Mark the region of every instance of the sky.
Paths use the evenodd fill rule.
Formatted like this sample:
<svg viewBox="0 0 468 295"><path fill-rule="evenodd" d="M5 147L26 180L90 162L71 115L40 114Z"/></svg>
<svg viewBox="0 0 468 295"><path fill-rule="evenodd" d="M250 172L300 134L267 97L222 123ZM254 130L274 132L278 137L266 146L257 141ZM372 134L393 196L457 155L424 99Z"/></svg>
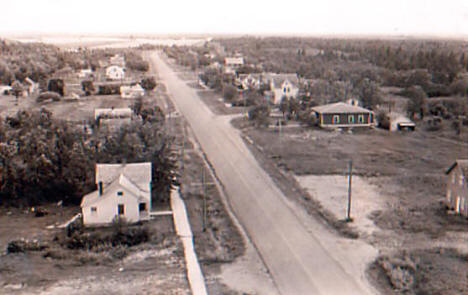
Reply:
<svg viewBox="0 0 468 295"><path fill-rule="evenodd" d="M468 0L346 0L288 0L278 1L232 0L228 1L214 0L183 1L179 0L70 0L3 0L0 21L0 33L150 33L208 33L221 34L225 33L244 34L330 34L377 35L426 35L449 36L468 36Z"/></svg>

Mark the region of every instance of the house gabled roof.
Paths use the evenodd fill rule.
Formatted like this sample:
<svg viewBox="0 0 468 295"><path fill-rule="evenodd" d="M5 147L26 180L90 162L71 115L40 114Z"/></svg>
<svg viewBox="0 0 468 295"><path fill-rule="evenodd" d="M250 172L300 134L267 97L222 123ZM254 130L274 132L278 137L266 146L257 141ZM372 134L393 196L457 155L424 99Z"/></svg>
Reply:
<svg viewBox="0 0 468 295"><path fill-rule="evenodd" d="M96 164L96 184L102 181L104 185L108 184L112 182L122 174L144 191L148 191L149 187L152 177L152 162L146 162L144 163L115 164Z"/></svg>
<svg viewBox="0 0 468 295"><path fill-rule="evenodd" d="M125 188L134 197L139 201L148 201L149 196L148 189L144 190L140 188L137 184L133 183L130 179L123 174L120 174L118 178L117 178L109 184L104 186L104 193L101 197L99 194L99 191L95 191L83 197L81 204L81 207L86 207L96 203L114 195L106 194L106 190L113 190L117 186Z"/></svg>
<svg viewBox="0 0 468 295"><path fill-rule="evenodd" d="M337 102L339 103L335 103L314 107L313 106L312 110L318 113L325 114L339 114L358 113L371 113L373 112L369 110L358 106L355 106L341 102Z"/></svg>
<svg viewBox="0 0 468 295"><path fill-rule="evenodd" d="M100 109L95 109L95 120L99 117L104 118L108 117L109 118L130 118L132 115L132 110L129 108L98 108Z"/></svg>
<svg viewBox="0 0 468 295"><path fill-rule="evenodd" d="M226 65L233 64L244 64L244 60L243 57L226 57L225 59L225 63Z"/></svg>
<svg viewBox="0 0 468 295"><path fill-rule="evenodd" d="M449 174L454 168L458 166L461 170L465 177L466 178L468 179L468 159L458 159L447 169L446 174Z"/></svg>
<svg viewBox="0 0 468 295"><path fill-rule="evenodd" d="M266 80L268 80L272 82L275 88L280 88L284 85L282 84L286 81L289 81L293 86L298 87L299 83L299 80L296 74L268 74L264 76L266 76Z"/></svg>

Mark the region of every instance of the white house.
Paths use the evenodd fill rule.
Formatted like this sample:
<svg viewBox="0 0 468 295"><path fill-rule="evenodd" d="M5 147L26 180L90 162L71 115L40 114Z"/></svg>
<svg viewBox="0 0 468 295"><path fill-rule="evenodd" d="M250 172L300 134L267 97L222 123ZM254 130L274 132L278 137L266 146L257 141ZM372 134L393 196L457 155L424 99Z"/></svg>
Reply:
<svg viewBox="0 0 468 295"><path fill-rule="evenodd" d="M96 175L95 180L98 190L84 196L82 200L81 205L83 220L84 225L99 225L111 223L116 216L125 218L127 222L136 222L148 219L151 206L151 192L152 164L148 162L146 163L112 164L96 164Z"/></svg>
<svg viewBox="0 0 468 295"><path fill-rule="evenodd" d="M109 62L112 65L116 65L121 67L125 67L125 60L124 56L122 56L118 54L114 55L115 56L110 57Z"/></svg>
<svg viewBox="0 0 468 295"><path fill-rule="evenodd" d="M124 98L134 98L143 97L145 92L141 85L137 84L136 85L130 86L122 86L120 87L121 97Z"/></svg>
<svg viewBox="0 0 468 295"><path fill-rule="evenodd" d="M81 69L79 73L78 74L79 78L89 78L93 76L93 72L92 69Z"/></svg>
<svg viewBox="0 0 468 295"><path fill-rule="evenodd" d="M239 83L242 87L244 89L260 89L263 79L263 75L261 74L240 74L238 80L239 78Z"/></svg>
<svg viewBox="0 0 468 295"><path fill-rule="evenodd" d="M270 87L273 94L272 101L270 101L274 104L279 104L283 96L290 98L292 97L296 97L298 93L299 89L299 80L296 74L266 74L266 80L269 81Z"/></svg>
<svg viewBox="0 0 468 295"><path fill-rule="evenodd" d="M9 95L12 89L12 87L7 85L0 85L0 95Z"/></svg>
<svg viewBox="0 0 468 295"><path fill-rule="evenodd" d="M106 77L111 80L120 80L124 79L125 75L125 71L124 68L116 65L112 65L106 68Z"/></svg>
<svg viewBox="0 0 468 295"><path fill-rule="evenodd" d="M244 61L243 57L226 57L225 60L225 73L235 73L237 69L244 65Z"/></svg>

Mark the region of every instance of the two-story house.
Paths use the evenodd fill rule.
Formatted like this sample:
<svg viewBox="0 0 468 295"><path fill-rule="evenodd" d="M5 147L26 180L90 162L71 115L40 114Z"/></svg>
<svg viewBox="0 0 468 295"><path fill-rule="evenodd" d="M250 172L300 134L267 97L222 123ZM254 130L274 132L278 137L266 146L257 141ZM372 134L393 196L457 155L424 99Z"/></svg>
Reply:
<svg viewBox="0 0 468 295"><path fill-rule="evenodd" d="M468 203L467 205L468 197L468 159L458 159L452 164L446 172L447 177L446 198L446 203L449 209L454 210L458 214L468 217Z"/></svg>
<svg viewBox="0 0 468 295"><path fill-rule="evenodd" d="M109 224L117 217L124 218L129 222L136 222L148 219L151 206L151 193L152 163L146 163L112 164L96 164L96 174L95 181L97 186L97 190L83 197L81 204L84 225L96 225Z"/></svg>

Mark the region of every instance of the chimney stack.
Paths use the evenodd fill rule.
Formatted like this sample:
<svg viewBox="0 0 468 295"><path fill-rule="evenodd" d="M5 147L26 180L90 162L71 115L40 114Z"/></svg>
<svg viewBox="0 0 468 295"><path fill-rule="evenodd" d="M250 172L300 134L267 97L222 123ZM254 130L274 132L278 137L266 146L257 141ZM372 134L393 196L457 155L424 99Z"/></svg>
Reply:
<svg viewBox="0 0 468 295"><path fill-rule="evenodd" d="M99 196L102 196L103 194L103 185L102 181L99 181L98 184L98 188Z"/></svg>

